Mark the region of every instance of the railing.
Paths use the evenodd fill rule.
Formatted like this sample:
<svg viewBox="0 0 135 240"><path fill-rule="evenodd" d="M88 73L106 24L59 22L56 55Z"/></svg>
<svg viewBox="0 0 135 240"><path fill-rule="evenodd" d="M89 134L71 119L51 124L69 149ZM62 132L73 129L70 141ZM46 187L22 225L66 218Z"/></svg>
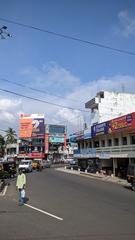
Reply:
<svg viewBox="0 0 135 240"><path fill-rule="evenodd" d="M114 156L117 156L117 154L120 158L120 156L127 157L134 157L135 155L135 145L125 145L123 146L118 146L104 147L94 148L90 148L75 150L74 152L74 156L77 157L83 158L84 157L97 157L101 158L102 157L106 158L110 158Z"/></svg>

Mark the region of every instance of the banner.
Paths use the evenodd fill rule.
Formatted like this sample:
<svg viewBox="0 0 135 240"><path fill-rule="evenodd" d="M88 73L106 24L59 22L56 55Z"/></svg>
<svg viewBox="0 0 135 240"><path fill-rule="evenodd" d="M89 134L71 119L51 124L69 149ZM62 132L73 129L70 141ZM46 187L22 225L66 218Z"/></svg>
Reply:
<svg viewBox="0 0 135 240"><path fill-rule="evenodd" d="M135 127L135 113L130 113L132 114L129 114L122 116L121 117L110 120L109 123L108 133L112 133L123 130L123 128L126 129L131 130L129 129L134 129Z"/></svg>
<svg viewBox="0 0 135 240"><path fill-rule="evenodd" d="M43 119L39 118L35 118L37 119L33 119L32 124L32 136L35 136L44 135L45 131L44 119L42 118Z"/></svg>
<svg viewBox="0 0 135 240"><path fill-rule="evenodd" d="M25 115L21 114L20 119L20 126L19 137L22 138L27 138L44 136L45 132L45 128L44 117L43 115L33 114Z"/></svg>
<svg viewBox="0 0 135 240"><path fill-rule="evenodd" d="M108 132L108 126L109 128L108 122L102 122L104 123L100 123L92 126L91 129L91 136L94 137L98 135L101 135L109 133Z"/></svg>
<svg viewBox="0 0 135 240"><path fill-rule="evenodd" d="M51 136L50 138L49 136L49 142L56 143L64 143L64 137L55 137Z"/></svg>
<svg viewBox="0 0 135 240"><path fill-rule="evenodd" d="M20 121L20 132L19 137L22 138L30 138L32 134L32 119L28 118L29 119L25 119L21 118Z"/></svg>

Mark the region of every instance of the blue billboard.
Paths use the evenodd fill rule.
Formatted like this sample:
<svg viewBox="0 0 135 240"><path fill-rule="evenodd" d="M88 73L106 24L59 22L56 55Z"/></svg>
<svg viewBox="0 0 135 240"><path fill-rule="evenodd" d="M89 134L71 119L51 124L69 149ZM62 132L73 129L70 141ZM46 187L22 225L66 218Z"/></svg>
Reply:
<svg viewBox="0 0 135 240"><path fill-rule="evenodd" d="M109 126L109 122L102 122L104 123L100 123L92 126L91 129L91 136L94 137L98 135L107 134L108 132Z"/></svg>

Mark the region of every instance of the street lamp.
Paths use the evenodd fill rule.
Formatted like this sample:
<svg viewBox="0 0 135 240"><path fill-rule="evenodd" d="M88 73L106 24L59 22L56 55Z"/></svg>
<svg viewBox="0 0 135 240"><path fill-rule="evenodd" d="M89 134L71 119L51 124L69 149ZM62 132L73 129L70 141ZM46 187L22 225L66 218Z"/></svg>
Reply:
<svg viewBox="0 0 135 240"><path fill-rule="evenodd" d="M0 29L0 38L2 39L6 39L8 37L12 37L12 35L8 32L7 27L8 26L2 26Z"/></svg>

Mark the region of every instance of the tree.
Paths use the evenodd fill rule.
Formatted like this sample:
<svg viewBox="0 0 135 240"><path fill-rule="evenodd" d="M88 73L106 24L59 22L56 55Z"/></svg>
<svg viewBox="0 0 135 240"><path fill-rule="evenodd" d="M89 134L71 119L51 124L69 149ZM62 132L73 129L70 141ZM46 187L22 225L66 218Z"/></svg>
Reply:
<svg viewBox="0 0 135 240"><path fill-rule="evenodd" d="M17 142L17 137L16 133L12 128L8 128L8 130L6 130L6 134L5 138L6 140L6 144L12 144Z"/></svg>
<svg viewBox="0 0 135 240"><path fill-rule="evenodd" d="M4 138L0 133L0 157L3 157L4 156L5 142Z"/></svg>

